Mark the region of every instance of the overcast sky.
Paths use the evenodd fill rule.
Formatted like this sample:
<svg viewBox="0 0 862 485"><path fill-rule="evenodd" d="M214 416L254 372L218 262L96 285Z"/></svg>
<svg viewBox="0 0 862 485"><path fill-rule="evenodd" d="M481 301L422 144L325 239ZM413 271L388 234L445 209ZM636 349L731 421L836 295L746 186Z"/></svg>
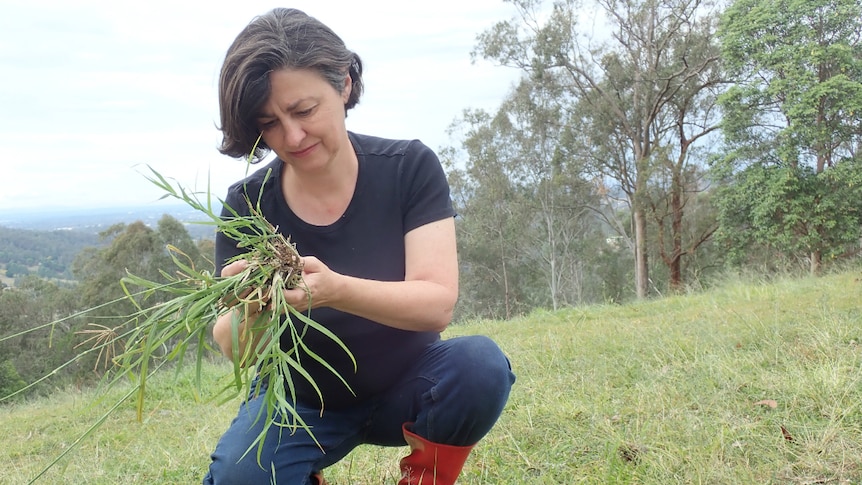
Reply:
<svg viewBox="0 0 862 485"><path fill-rule="evenodd" d="M217 153L220 136L215 127L218 117L216 87L219 68L228 45L252 17L280 5L256 0L229 2L170 0L127 2L120 0L0 0L0 211L19 208L110 207L152 203L163 194L142 177L148 164L190 188L205 189L209 176L213 194L221 196L229 184L245 175L245 164ZM299 8L329 25L364 60L366 89L359 106L349 113L348 130L393 138L419 138L434 149L453 143L446 134L447 127L466 108L496 109L514 82L518 73L482 60L472 64L470 54L479 33L514 14L513 7L502 0L447 0L425 1L385 0L297 0L284 5Z"/></svg>

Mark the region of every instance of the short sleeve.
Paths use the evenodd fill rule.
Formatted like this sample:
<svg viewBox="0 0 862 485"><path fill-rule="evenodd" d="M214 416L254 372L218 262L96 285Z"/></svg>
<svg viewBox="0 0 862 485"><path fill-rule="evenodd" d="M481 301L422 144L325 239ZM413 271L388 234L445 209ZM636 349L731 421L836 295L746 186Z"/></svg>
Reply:
<svg viewBox="0 0 862 485"><path fill-rule="evenodd" d="M438 157L430 148L415 139L409 146L401 168L402 172L402 189L403 225L405 233L426 224L451 217L455 215L450 195L450 190L446 176Z"/></svg>

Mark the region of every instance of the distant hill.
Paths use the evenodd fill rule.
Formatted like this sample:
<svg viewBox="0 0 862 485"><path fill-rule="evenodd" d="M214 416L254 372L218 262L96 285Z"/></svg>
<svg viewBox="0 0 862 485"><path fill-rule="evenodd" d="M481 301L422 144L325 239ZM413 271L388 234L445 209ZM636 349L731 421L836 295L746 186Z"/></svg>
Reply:
<svg viewBox="0 0 862 485"><path fill-rule="evenodd" d="M0 275L4 284L10 285L15 278L32 273L44 278L57 279L71 279L70 266L82 248L99 245L99 238L96 234L72 230L60 231L41 231L9 228L0 226L0 267L3 271Z"/></svg>
<svg viewBox="0 0 862 485"><path fill-rule="evenodd" d="M27 274L36 274L41 277L52 279L69 279L71 263L83 248L101 245L99 233L118 223L130 224L138 220L154 228L163 215L168 214L183 223L190 236L196 240L213 239L214 231L213 226L195 223L207 220L206 216L184 205L151 204L146 206L85 209L67 208L30 210L0 211L0 283L11 285L15 277Z"/></svg>

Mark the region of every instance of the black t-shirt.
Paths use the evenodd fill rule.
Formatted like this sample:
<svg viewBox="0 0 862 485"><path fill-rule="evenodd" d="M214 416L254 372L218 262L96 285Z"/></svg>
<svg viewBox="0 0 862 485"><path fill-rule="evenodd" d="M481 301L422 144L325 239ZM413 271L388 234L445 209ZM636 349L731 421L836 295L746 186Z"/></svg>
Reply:
<svg viewBox="0 0 862 485"><path fill-rule="evenodd" d="M440 163L433 151L419 141L391 140L348 133L359 162L358 176L353 197L341 218L329 226L314 226L299 219L287 205L280 187L283 161L276 159L230 188L224 203L242 215L249 214L245 194L255 203L259 197L261 213L281 233L290 238L301 255L317 257L334 271L355 277L385 281L403 281L405 276L405 257L404 236L410 231L425 224L454 216L448 184ZM356 397L329 371L306 355L301 362L322 391L325 408L339 408L383 391L396 382L409 363L427 346L441 338L438 332L415 332L400 330L329 308L317 308L311 311L311 318L334 332L348 347L357 361L357 372L343 350L319 332L309 331L304 340L309 347L337 370L349 383ZM236 247L236 243L220 233L216 237L216 260L220 268L229 259L245 251ZM317 394L302 377L294 375L300 400L311 405L318 401ZM229 217L231 213L224 209L222 216Z"/></svg>

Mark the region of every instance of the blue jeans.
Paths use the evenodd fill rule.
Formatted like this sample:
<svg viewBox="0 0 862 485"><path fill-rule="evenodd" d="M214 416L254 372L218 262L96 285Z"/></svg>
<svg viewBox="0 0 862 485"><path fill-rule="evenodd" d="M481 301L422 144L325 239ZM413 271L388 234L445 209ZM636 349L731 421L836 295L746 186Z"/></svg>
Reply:
<svg viewBox="0 0 862 485"><path fill-rule="evenodd" d="M304 485L309 483L309 476L339 461L360 444L391 446L406 446L402 431L402 423L413 422L412 432L432 442L458 446L474 445L492 428L502 412L515 379L507 358L491 339L481 336L467 336L438 341L417 357L401 382L384 394L362 402L351 408L335 410L326 409L322 418L318 406L306 406L297 402L295 407L312 430L323 451L303 429L292 432L274 427L267 431L259 465L255 446L246 456L242 456L262 430L263 419L257 419L263 397L253 397L241 404L239 413L218 443L213 453L209 472L203 480L203 485L276 484L283 485Z"/></svg>

